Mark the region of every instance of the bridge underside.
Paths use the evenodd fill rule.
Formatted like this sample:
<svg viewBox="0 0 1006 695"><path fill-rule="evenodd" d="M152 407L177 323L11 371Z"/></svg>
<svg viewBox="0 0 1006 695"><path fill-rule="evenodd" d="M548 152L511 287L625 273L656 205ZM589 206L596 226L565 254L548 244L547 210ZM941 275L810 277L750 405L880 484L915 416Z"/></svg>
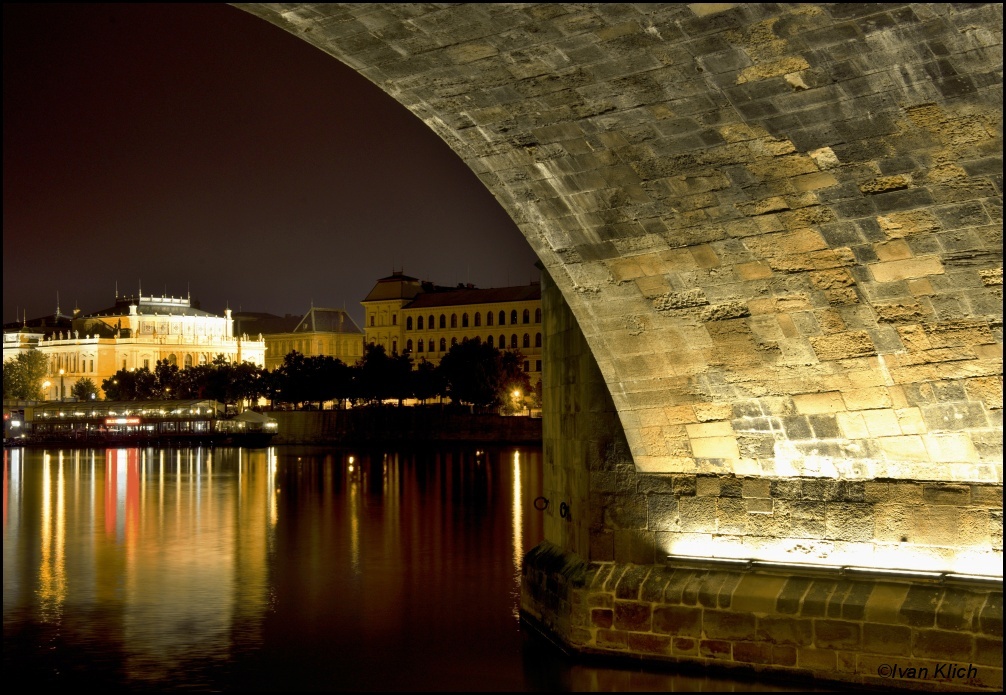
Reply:
<svg viewBox="0 0 1006 695"><path fill-rule="evenodd" d="M909 647L902 660L947 652L983 665L978 687L1001 687L1002 589L925 594L932 610L912 608L924 589L859 588L860 596L888 596L899 606L868 629L856 610L806 617L810 632L774 633L756 621L786 617L784 605L747 598L749 629L736 642L712 639L723 603L714 604L692 645L662 607L639 608L650 575L625 589L607 574L596 593L597 567L655 567L674 555L1002 575L1002 6L998 4L314 4L264 4L239 6L299 36L356 69L426 122L477 174L522 230L546 270L546 470L548 546L526 576L526 610L577 646L626 653L715 660L768 664L862 682L872 663L847 656L868 652L866 632ZM537 571L580 578L547 596L533 590ZM957 601L960 627L937 613ZM579 562L603 563L581 573Z"/></svg>

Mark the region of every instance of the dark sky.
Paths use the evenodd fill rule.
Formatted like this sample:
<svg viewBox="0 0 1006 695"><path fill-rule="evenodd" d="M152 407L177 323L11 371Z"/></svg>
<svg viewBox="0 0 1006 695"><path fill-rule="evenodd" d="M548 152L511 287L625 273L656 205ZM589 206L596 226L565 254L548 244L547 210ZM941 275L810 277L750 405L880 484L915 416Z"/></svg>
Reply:
<svg viewBox="0 0 1006 695"><path fill-rule="evenodd" d="M376 280L395 269L442 284L472 282L483 288L538 280L531 248L489 193L448 147L418 119L348 67L278 28L225 4L4 5L3 322L53 313L58 295L61 309L97 310L112 305L115 292L183 296L188 292L206 308L302 314L311 305L346 309L362 324L361 300Z"/></svg>

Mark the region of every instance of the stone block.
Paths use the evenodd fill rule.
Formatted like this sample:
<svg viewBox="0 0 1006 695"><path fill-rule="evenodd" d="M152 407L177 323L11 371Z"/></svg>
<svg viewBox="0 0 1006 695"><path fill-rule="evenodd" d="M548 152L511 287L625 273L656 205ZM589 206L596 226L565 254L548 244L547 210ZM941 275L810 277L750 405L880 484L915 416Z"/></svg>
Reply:
<svg viewBox="0 0 1006 695"><path fill-rule="evenodd" d="M861 625L856 623L844 621L819 619L814 621L814 646L827 649L857 649L861 644Z"/></svg>
<svg viewBox="0 0 1006 695"><path fill-rule="evenodd" d="M863 624L862 637L862 648L864 652L895 656L910 656L912 652L912 631L910 627L885 624L879 624L868 622Z"/></svg>
<svg viewBox="0 0 1006 695"><path fill-rule="evenodd" d="M758 617L756 639L760 641L778 645L809 646L813 643L813 626L812 621L804 619L784 617L764 616L766 617Z"/></svg>
<svg viewBox="0 0 1006 695"><path fill-rule="evenodd" d="M912 627L923 628L932 628L935 624L937 609L943 595L943 590L937 587L921 586L911 586L900 608L899 615L899 622Z"/></svg>
<svg viewBox="0 0 1006 695"><path fill-rule="evenodd" d="M651 604L635 601L615 600L613 611L615 629L640 632L648 632L651 628Z"/></svg>
<svg viewBox="0 0 1006 695"><path fill-rule="evenodd" d="M805 414L832 413L846 410L846 405L841 392L834 391L823 393L803 394L793 395L793 402L798 413Z"/></svg>
<svg viewBox="0 0 1006 695"><path fill-rule="evenodd" d="M919 657L961 662L967 662L971 660L973 649L973 635L953 631L937 630L917 630L914 635L912 650L914 656Z"/></svg>
<svg viewBox="0 0 1006 695"><path fill-rule="evenodd" d="M632 632L628 633L628 649L635 653L650 655L665 655L670 653L671 638L667 636L651 634L643 634Z"/></svg>
<svg viewBox="0 0 1006 695"><path fill-rule="evenodd" d="M611 628L613 621L613 611L609 609L597 608L591 610L591 624L596 627L605 628Z"/></svg>
<svg viewBox="0 0 1006 695"><path fill-rule="evenodd" d="M729 641L710 639L704 639L699 641L699 655L705 658L717 660L731 660L731 644Z"/></svg>
<svg viewBox="0 0 1006 695"><path fill-rule="evenodd" d="M892 282L941 274L945 272L942 260L937 256L925 256L915 258L874 263L867 266L876 282Z"/></svg>
<svg viewBox="0 0 1006 695"><path fill-rule="evenodd" d="M654 632L678 636L699 637L702 633L702 608L687 606L672 606L664 605L654 607L652 613L652 628Z"/></svg>
<svg viewBox="0 0 1006 695"><path fill-rule="evenodd" d="M872 339L867 331L849 331L831 335L808 338L817 357L823 361L857 358L876 354Z"/></svg>
<svg viewBox="0 0 1006 695"><path fill-rule="evenodd" d="M903 435L897 414L894 410L888 408L886 409L873 409L860 411L871 437L890 437Z"/></svg>
<svg viewBox="0 0 1006 695"><path fill-rule="evenodd" d="M784 590L787 581L785 577L767 575L747 574L741 580L735 589L731 598L731 609L735 611L750 613L771 614L775 612L778 599Z"/></svg>
<svg viewBox="0 0 1006 695"><path fill-rule="evenodd" d="M598 648L623 651L627 649L627 634L622 631L611 629L598 628L596 632L595 637L595 643Z"/></svg>
<svg viewBox="0 0 1006 695"><path fill-rule="evenodd" d="M802 669L805 669L811 672L818 672L824 674L831 674L835 673L837 666L836 654L834 650L807 647L807 648L797 648L797 666Z"/></svg>
<svg viewBox="0 0 1006 695"><path fill-rule="evenodd" d="M733 649L733 657L735 661L743 663L760 664L768 664L773 663L773 648L771 644L760 642L746 642L735 642Z"/></svg>

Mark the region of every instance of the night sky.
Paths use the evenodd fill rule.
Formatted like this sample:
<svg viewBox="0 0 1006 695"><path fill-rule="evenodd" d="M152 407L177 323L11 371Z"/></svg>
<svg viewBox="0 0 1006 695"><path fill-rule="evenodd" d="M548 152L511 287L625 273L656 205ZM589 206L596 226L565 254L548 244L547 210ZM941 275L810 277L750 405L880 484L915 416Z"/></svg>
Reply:
<svg viewBox="0 0 1006 695"><path fill-rule="evenodd" d="M220 4L4 5L3 319L8 322L52 313L55 309L93 311L112 305L116 292L193 297L208 311L238 310L301 314L311 306L346 308L362 327L362 300L376 279L397 270L441 284L471 282L483 288L538 280L534 254L518 230L480 182L433 132L396 102L346 66L282 30L231 6Z"/></svg>

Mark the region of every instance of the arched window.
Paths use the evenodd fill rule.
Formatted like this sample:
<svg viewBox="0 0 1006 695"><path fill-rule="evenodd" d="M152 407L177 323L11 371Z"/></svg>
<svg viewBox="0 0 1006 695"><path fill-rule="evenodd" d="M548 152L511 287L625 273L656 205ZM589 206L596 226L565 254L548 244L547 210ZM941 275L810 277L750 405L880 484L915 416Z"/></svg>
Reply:
<svg viewBox="0 0 1006 695"><path fill-rule="evenodd" d="M511 311L511 316L510 321L511 325L513 325L517 324L517 313L516 309L515 309Z"/></svg>
<svg viewBox="0 0 1006 695"><path fill-rule="evenodd" d="M540 308L536 308L535 315L535 323L541 323L541 310Z"/></svg>
<svg viewBox="0 0 1006 695"><path fill-rule="evenodd" d="M201 354L199 357L199 365L206 365L207 363L207 358L205 354Z"/></svg>
<svg viewBox="0 0 1006 695"><path fill-rule="evenodd" d="M499 336L498 349L503 350L506 348L506 339L505 335L502 334Z"/></svg>
<svg viewBox="0 0 1006 695"><path fill-rule="evenodd" d="M494 347L494 339L492 335L489 335L486 342L489 347Z"/></svg>
<svg viewBox="0 0 1006 695"><path fill-rule="evenodd" d="M512 334L511 338L511 342L510 345L511 349L517 349L518 345L518 339L516 334Z"/></svg>
<svg viewBox="0 0 1006 695"><path fill-rule="evenodd" d="M523 348L530 348L530 338L529 334L525 333L523 336L522 342Z"/></svg>
<svg viewBox="0 0 1006 695"><path fill-rule="evenodd" d="M452 314L450 321L450 325L452 329L457 327L457 316L456 314Z"/></svg>
<svg viewBox="0 0 1006 695"><path fill-rule="evenodd" d="M469 324L469 317L467 313L463 313L462 316L462 327L468 328Z"/></svg>
<svg viewBox="0 0 1006 695"><path fill-rule="evenodd" d="M417 319L417 330L423 330L424 328L424 318L420 315Z"/></svg>
<svg viewBox="0 0 1006 695"><path fill-rule="evenodd" d="M488 326L492 326L493 324L493 312L489 311L486 316L486 325Z"/></svg>
<svg viewBox="0 0 1006 695"><path fill-rule="evenodd" d="M446 339L441 337L440 342L440 352L446 352L447 349L446 344Z"/></svg>
<svg viewBox="0 0 1006 695"><path fill-rule="evenodd" d="M408 339L406 345L406 353L411 353L413 350L413 343L412 339Z"/></svg>
<svg viewBox="0 0 1006 695"><path fill-rule="evenodd" d="M476 327L480 327L481 325L481 315L478 311L474 315L474 326Z"/></svg>
<svg viewBox="0 0 1006 695"><path fill-rule="evenodd" d="M446 328L446 316L443 314L440 315L439 323L439 327L442 329Z"/></svg>
<svg viewBox="0 0 1006 695"><path fill-rule="evenodd" d="M434 339L430 338L428 341L428 352L432 353L433 352L435 351L435 344Z"/></svg>
<svg viewBox="0 0 1006 695"><path fill-rule="evenodd" d="M413 328L413 320L411 316L408 316L406 320L406 330L412 330Z"/></svg>
<svg viewBox="0 0 1006 695"><path fill-rule="evenodd" d="M435 327L435 319L434 315L430 315L428 319L428 329L432 331Z"/></svg>
<svg viewBox="0 0 1006 695"><path fill-rule="evenodd" d="M451 340L451 346L453 347L457 345L458 343L457 339L456 337L452 337Z"/></svg>
<svg viewBox="0 0 1006 695"><path fill-rule="evenodd" d="M171 353L168 358L168 361L169 365L174 366L178 365L177 364L177 356L173 353Z"/></svg>
<svg viewBox="0 0 1006 695"><path fill-rule="evenodd" d="M502 326L506 324L506 318L504 309L499 311L498 319L498 323L501 327Z"/></svg>
<svg viewBox="0 0 1006 695"><path fill-rule="evenodd" d="M417 345L417 349L418 353L423 353L424 351L424 341L421 339L419 339Z"/></svg>
<svg viewBox="0 0 1006 695"><path fill-rule="evenodd" d="M190 354L186 354L184 360L184 366L185 368L189 368L193 366L193 362L192 355Z"/></svg>
<svg viewBox="0 0 1006 695"><path fill-rule="evenodd" d="M522 320L523 324L525 324L529 323L530 319L530 314L528 309L524 309L523 312L522 316Z"/></svg>
<svg viewBox="0 0 1006 695"><path fill-rule="evenodd" d="M540 333L536 333L535 342L535 347L537 348L541 348L542 346L542 334Z"/></svg>

